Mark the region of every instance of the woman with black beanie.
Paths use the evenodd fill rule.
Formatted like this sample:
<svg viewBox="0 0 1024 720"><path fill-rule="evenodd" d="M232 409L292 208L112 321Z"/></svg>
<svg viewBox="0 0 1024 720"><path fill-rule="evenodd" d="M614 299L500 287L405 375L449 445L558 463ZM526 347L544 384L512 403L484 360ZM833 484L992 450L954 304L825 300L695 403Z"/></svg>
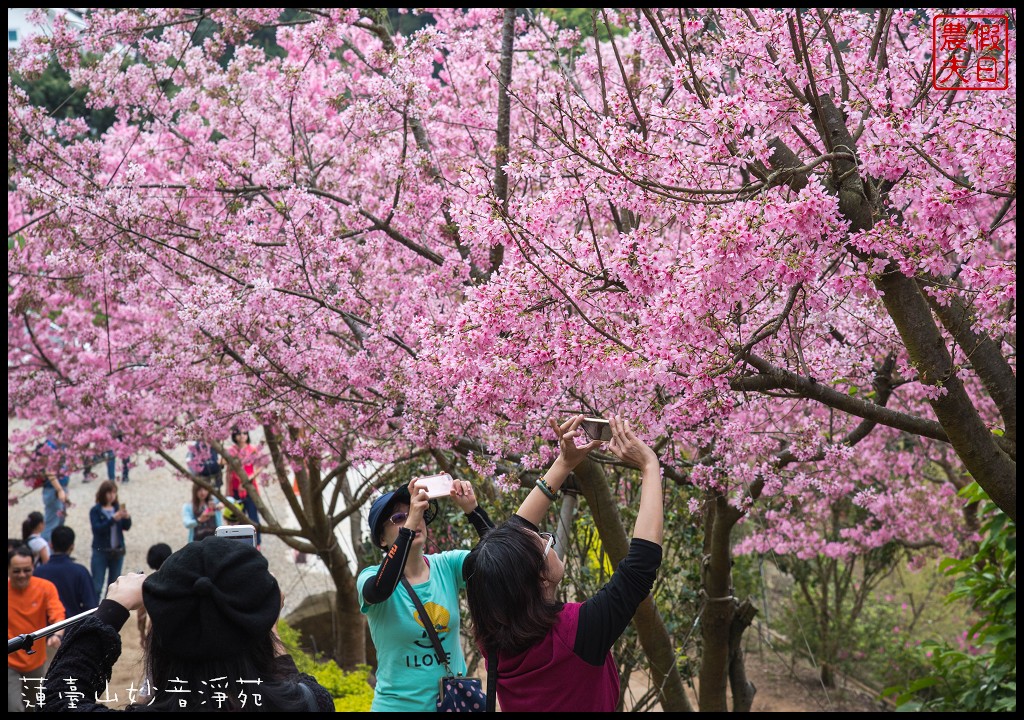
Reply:
<svg viewBox="0 0 1024 720"><path fill-rule="evenodd" d="M66 630L63 645L53 659L46 678L44 711L106 711L112 708L97 702L121 650L120 630L132 611L144 606L151 620L145 660L146 676L152 680L149 695L126 707L126 711L239 711L266 712L291 711L334 712L331 695L311 676L300 673L276 636L276 623L282 603L278 582L269 572L267 560L252 546L231 538L211 537L200 543L190 543L166 559L154 575L123 575L110 588L94 614ZM68 678L74 678L75 692L68 692Z"/></svg>

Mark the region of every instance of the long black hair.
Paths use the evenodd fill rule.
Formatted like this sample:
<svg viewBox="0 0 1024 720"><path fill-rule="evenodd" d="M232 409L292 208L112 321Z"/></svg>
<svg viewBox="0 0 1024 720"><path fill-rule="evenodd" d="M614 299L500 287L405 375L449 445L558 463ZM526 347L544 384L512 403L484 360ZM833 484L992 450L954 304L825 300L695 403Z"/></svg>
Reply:
<svg viewBox="0 0 1024 720"><path fill-rule="evenodd" d="M467 601L475 637L479 646L505 654L520 654L544 638L556 621L563 603L546 601L544 594L545 558L535 532L517 523L504 523L488 532L468 555L464 565L467 578Z"/></svg>
<svg viewBox="0 0 1024 720"><path fill-rule="evenodd" d="M44 518L43 514L37 511L31 511L22 524L22 542L27 541L32 534L34 529L41 523L44 523Z"/></svg>
<svg viewBox="0 0 1024 720"><path fill-rule="evenodd" d="M186 660L170 654L162 646L160 633L150 624L145 662L146 673L155 696L151 704L136 705L132 710L208 712L221 710L230 711L268 712L286 710L303 710L307 701L295 682L298 676L286 676L275 660L276 641L270 632L254 639L245 649L227 658L200 660ZM219 692L224 694L219 705L214 694ZM179 707L179 698L188 702L185 708ZM174 692L183 687L191 692ZM254 696L260 696L260 706L254 700ZM217 682L210 682L214 678L226 678ZM242 703L243 693L247 702Z"/></svg>

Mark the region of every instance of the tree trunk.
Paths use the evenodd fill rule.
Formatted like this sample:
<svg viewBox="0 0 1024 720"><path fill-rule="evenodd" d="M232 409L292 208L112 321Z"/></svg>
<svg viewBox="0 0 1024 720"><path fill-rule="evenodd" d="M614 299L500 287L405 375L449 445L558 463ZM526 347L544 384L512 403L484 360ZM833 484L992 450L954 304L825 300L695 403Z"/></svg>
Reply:
<svg viewBox="0 0 1024 720"><path fill-rule="evenodd" d="M280 451L280 439L271 426L265 426L265 433L275 464L279 464L278 481L304 536L305 542L288 535L279 535L288 545L305 552L314 552L324 563L328 569L336 589L332 634L333 642L331 656L342 669L351 671L358 665L366 662L365 640L366 622L361 612L356 587L356 577L351 570L351 565L336 539L333 520L325 511L323 493L325 489L319 459L314 458L295 468L295 486L300 490L297 498L288 482L283 455ZM290 426L289 433L293 440L298 439L301 431ZM335 482L344 483L345 479L342 471Z"/></svg>
<svg viewBox="0 0 1024 720"><path fill-rule="evenodd" d="M705 554L702 565L702 583L705 599L701 620L701 627L703 647L699 677L699 707L702 712L727 712L727 687L730 653L730 633L736 610L736 602L732 595L731 578L731 531L741 514L729 505L726 497L719 495L712 498L706 505L707 512L705 524Z"/></svg>
<svg viewBox="0 0 1024 720"><path fill-rule="evenodd" d="M652 682L662 690L659 694L662 708L665 712L693 711L675 662L675 652L672 640L652 598L648 597L639 607L633 621L637 630L640 643L649 661ZM604 472L600 466L587 459L576 468L575 473L590 509L604 549L614 565L618 564L628 553L629 540L622 522L617 500L613 496Z"/></svg>
<svg viewBox="0 0 1024 720"><path fill-rule="evenodd" d="M733 712L749 712L756 694L756 687L746 678L742 638L743 633L751 624L757 613L756 607L748 600L744 600L737 608L730 631L730 645L729 678L733 701Z"/></svg>
<svg viewBox="0 0 1024 720"><path fill-rule="evenodd" d="M705 537L705 555L702 567L702 581L705 603L701 618L701 626L703 647L699 677L699 704L701 712L715 711L728 712L727 689L731 684L735 711L749 711L756 689L746 678L741 642L742 634L752 621L757 611L749 601L740 604L734 596L731 578L731 531L744 513L730 505L725 495L716 495L706 504Z"/></svg>
<svg viewBox="0 0 1024 720"><path fill-rule="evenodd" d="M499 212L506 212L508 204L508 178L504 167L508 161L510 145L510 126L511 104L508 88L511 84L516 8L505 8L503 18L501 52L499 65L497 118L494 175L493 186L495 198L499 205ZM490 261L489 274L497 271L503 262L504 248L502 244L496 242L490 249L489 259Z"/></svg>
<svg viewBox="0 0 1024 720"><path fill-rule="evenodd" d="M356 665L366 662L366 652L365 643L366 623L365 618L361 612L356 587L356 578L349 570L349 564L336 542L333 548L318 554L328 567L336 589L336 612L333 621L335 625L332 635L334 639L333 657L341 669L352 671Z"/></svg>
<svg viewBox="0 0 1024 720"><path fill-rule="evenodd" d="M913 365L918 369L920 382L938 390L940 394L929 401L937 419L947 433L950 443L968 470L997 506L1016 522L1016 463L999 446L975 407L953 367L952 359L928 305L915 281L893 268L883 273L874 283L883 294L882 299L904 342Z"/></svg>
<svg viewBox="0 0 1024 720"><path fill-rule="evenodd" d="M820 675L820 679L823 687L830 689L835 689L835 679L834 670L832 664L828 662L823 662L821 666Z"/></svg>
<svg viewBox="0 0 1024 720"><path fill-rule="evenodd" d="M938 391L929 402L950 443L968 471L1002 511L1016 522L1016 481L1015 444L1012 458L1000 446L973 403L953 365L952 358L933 314L916 280L906 275L890 259L889 266L873 280L922 383ZM999 408L1015 441L1015 403L1008 399L1015 396L1015 376L1000 362L992 361L993 348L973 332L956 330L967 314L958 300L955 306L941 314L958 340L979 354L980 376ZM872 207L873 190L860 176L857 166L851 160L836 160L835 167L842 181L835 190L843 216L850 221L850 233L870 229L878 218ZM824 140L828 136L832 146L856 149L856 143L846 126L844 116L827 94L817 98L822 110L819 129Z"/></svg>

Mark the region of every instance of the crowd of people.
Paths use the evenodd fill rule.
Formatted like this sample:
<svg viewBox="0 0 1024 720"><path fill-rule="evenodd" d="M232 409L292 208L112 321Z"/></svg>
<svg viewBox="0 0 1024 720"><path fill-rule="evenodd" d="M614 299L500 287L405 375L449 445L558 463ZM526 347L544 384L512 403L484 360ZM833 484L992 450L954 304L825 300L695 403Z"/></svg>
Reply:
<svg viewBox="0 0 1024 720"><path fill-rule="evenodd" d="M471 482L453 480L448 496L474 528L479 538L472 550L455 549L427 552L427 530L439 507L416 479L375 499L369 512L369 535L383 559L359 574L356 586L377 656L372 711L436 711L439 681L447 675L467 672L461 636L460 596L465 593L473 639L484 658L501 711L611 711L619 701L619 675L610 650L652 588L662 559L663 505L660 465L656 454L618 417L610 418L611 440L584 439L581 415L561 423L550 421L560 452L511 517L496 525L478 502ZM100 483L89 515L92 534L91 569L72 560L76 534L61 521L48 530L46 513L32 512L25 518L21 540L9 540L9 639L89 611L90 615L46 637L46 645L57 652L9 653L8 709L14 713L37 705L48 711L107 709L90 683L108 677L120 651L119 632L132 611L136 611L149 687L129 708L159 710L196 709L173 693L174 683L199 684L212 677L229 677L217 709L332 711L331 696L312 677L299 673L276 635L276 621L284 601L259 547L218 536L215 529L226 521L259 523L255 502L258 454L247 433L235 428L224 458L206 445L194 444L189 453L190 472L200 477L181 513L187 541L176 553L164 542L150 548L147 559L152 573L121 574L126 540L133 521L113 479ZM561 602L558 589L565 570L551 533L540 529L570 472L600 446L642 471L640 502L628 554L599 593L581 602ZM262 702L247 709L245 678L259 678ZM55 476L43 489L65 503L68 484ZM229 507L218 502L208 487L221 488L226 475ZM62 681L78 677L78 694L64 692Z"/></svg>
<svg viewBox="0 0 1024 720"><path fill-rule="evenodd" d="M92 611L87 623L92 624L94 616L122 626L123 620L116 611L112 622L108 600L121 603L110 591L121 586L127 538L131 537L132 517L125 503L119 499L119 486L129 482L130 457L122 457L122 473L116 474L116 454L112 449L83 459L82 484L94 482L93 464L105 460L108 478L98 485L88 515L91 539L88 567L74 560L76 532L65 523L70 505L72 467L65 448L58 440L48 439L35 450L42 469L35 484L42 489L43 511L30 511L22 522L20 538L8 538L8 639L34 633L63 620ZM247 488L254 488L258 451L249 441L248 434L232 428L229 454L238 458L245 481L236 474L231 465L206 443L199 442L190 447L189 464L198 462L193 474L219 488L226 468L229 472L233 491L237 496L228 507L217 502L207 487L193 482L191 499L182 506L183 541L187 545L212 537L218 526L257 518L255 503L244 504ZM8 710L14 712L44 709L48 702L43 682L65 633L62 629L8 656ZM156 614L149 607L133 604L143 649L152 641ZM146 562L154 572L174 553L166 542L150 546ZM281 661L274 658L269 677L279 673ZM309 696L320 706L323 692ZM73 701L70 707L48 709L82 709Z"/></svg>

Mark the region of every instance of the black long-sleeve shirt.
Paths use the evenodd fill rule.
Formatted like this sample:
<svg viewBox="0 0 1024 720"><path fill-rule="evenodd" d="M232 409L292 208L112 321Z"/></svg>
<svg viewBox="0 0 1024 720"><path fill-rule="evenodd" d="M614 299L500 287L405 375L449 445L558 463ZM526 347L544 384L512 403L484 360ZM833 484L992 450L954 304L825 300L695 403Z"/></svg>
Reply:
<svg viewBox="0 0 1024 720"><path fill-rule="evenodd" d="M388 550L376 574L366 580L361 591L366 604L376 604L387 600L394 592L401 580L414 537L413 531L401 526L395 542ZM484 509L478 505L475 509L465 515L481 538L495 526Z"/></svg>
<svg viewBox="0 0 1024 720"><path fill-rule="evenodd" d="M64 639L49 668L44 685L45 701L43 710L47 712L94 712L119 711L96 700L106 693L113 666L121 653L120 629L129 617L129 611L117 602L105 599L100 604L95 613L67 629ZM290 655L282 655L275 658L275 679L266 679L255 692L263 692L263 706L257 709L252 700L245 710L282 711L302 711L306 697L301 694L296 700L293 682L305 685L312 693L319 711L334 712L333 700L328 692L311 675L299 673ZM124 711L165 711L178 709L158 702L153 705L133 704L127 706ZM287 695L293 699L290 707L282 707L274 702L275 697L280 698ZM110 693L120 692L123 703L123 689L110 688Z"/></svg>

